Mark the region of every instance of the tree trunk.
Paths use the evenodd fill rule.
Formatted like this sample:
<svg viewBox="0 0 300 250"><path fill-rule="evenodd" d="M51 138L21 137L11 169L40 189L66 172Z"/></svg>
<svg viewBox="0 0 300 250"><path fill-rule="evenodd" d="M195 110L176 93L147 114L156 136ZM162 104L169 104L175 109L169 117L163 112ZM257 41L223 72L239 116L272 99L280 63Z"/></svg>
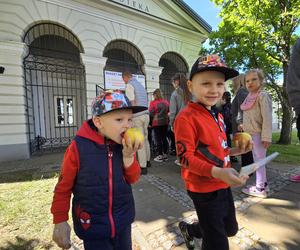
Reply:
<svg viewBox="0 0 300 250"><path fill-rule="evenodd" d="M293 114L292 109L289 104L286 93L284 87L283 90L283 101L281 102L282 110L282 117L281 126L280 137L277 143L282 144L291 144L292 138L292 132Z"/></svg>
<svg viewBox="0 0 300 250"><path fill-rule="evenodd" d="M286 62L283 62L283 78L284 76L283 83L283 87L281 92L282 94L281 104L282 106L282 127L279 140L277 143L280 144L291 144L292 126L292 120L293 116L292 109L289 103L288 96L286 91L286 87L287 75L288 66Z"/></svg>
<svg viewBox="0 0 300 250"><path fill-rule="evenodd" d="M292 111L290 107L286 105L282 105L282 120L281 125L282 123L282 129L281 129L279 141L276 143L281 144L291 144L291 140L292 122L292 115L293 117Z"/></svg>

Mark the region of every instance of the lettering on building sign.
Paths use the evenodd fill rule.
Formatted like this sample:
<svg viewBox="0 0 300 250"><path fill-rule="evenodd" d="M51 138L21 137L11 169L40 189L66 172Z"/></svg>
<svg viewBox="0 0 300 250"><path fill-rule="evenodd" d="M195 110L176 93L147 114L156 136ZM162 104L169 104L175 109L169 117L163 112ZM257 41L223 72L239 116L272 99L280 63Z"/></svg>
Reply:
<svg viewBox="0 0 300 250"><path fill-rule="evenodd" d="M126 5L130 7L134 8L141 11L149 13L149 7L144 3L140 1L130 0L112 0L115 2L122 3L120 4Z"/></svg>

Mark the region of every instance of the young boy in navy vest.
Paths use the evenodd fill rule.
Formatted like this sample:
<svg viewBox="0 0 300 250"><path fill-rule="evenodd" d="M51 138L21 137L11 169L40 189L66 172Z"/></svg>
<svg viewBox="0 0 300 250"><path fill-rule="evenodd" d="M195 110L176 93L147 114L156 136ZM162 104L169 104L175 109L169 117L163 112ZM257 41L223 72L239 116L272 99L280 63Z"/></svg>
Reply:
<svg viewBox="0 0 300 250"><path fill-rule="evenodd" d="M241 186L245 184L248 176L239 176L235 169L231 168L230 161L230 156L234 155L238 155L252 150L253 142L247 143L246 149L240 148L228 148L223 116L214 112L213 108L222 97L225 90L225 81L238 75L238 72L233 69L227 67L220 57L216 55L208 55L210 56L199 57L193 65L191 69L190 78L187 84L189 90L193 96L193 101L189 102L184 109L182 109L175 119L174 128L177 152L181 165L181 174L184 181L188 194L193 201L198 218L198 222L191 224L181 221L179 227L188 249L194 249L194 238L202 238L202 250L229 250L229 246L227 237L235 235L238 230L238 224L236 219L235 210L232 194L230 186Z"/></svg>
<svg viewBox="0 0 300 250"><path fill-rule="evenodd" d="M53 201L51 209L54 224L53 239L59 247L66 249L70 247L70 227L67 222L71 196L73 192L72 207L72 214L75 234L82 239L86 250L104 250L114 249L127 250L132 249L131 242L131 224L134 220L135 213L134 202L131 185L139 179L141 170L135 156L136 151L142 147L142 142L137 142L132 145L130 141L125 141L123 137L125 131L132 126L132 118L133 114L147 109L147 107L137 106L132 106L126 96L118 91L103 93L92 102L92 118L84 123L65 153L60 178L55 188Z"/></svg>

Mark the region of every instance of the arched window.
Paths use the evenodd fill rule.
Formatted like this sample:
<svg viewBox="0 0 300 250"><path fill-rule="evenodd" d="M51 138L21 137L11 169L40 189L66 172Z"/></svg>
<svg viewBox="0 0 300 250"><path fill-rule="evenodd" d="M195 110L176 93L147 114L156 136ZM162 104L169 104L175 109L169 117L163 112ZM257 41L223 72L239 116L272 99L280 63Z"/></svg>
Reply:
<svg viewBox="0 0 300 250"><path fill-rule="evenodd" d="M172 93L174 89L171 83L171 78L177 73L182 73L187 74L188 72L188 67L186 63L182 57L178 54L174 52L167 52L161 56L159 63L159 66L163 68L162 72L159 78L160 88L160 89L163 93L164 97L168 100L170 100L171 93Z"/></svg>
<svg viewBox="0 0 300 250"><path fill-rule="evenodd" d="M68 145L74 137L80 125L86 118L86 90L84 66L81 64L80 55L83 51L81 44L77 38L72 32L60 25L53 23L41 23L33 26L25 33L23 41L29 46L28 54L24 59L25 88L26 90L27 108L28 128L31 153L37 152L42 152L46 150L60 149Z"/></svg>

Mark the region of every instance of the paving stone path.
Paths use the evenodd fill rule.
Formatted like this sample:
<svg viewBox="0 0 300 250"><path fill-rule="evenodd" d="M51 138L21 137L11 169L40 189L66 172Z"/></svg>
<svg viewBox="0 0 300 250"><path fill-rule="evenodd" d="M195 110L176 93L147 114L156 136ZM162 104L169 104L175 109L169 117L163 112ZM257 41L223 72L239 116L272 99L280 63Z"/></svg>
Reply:
<svg viewBox="0 0 300 250"><path fill-rule="evenodd" d="M139 230L135 223L133 223L133 249L136 250L144 249L142 242L146 242L154 250L169 250L177 246L181 245L184 241L177 226L178 222L166 226L166 228L162 228L145 236ZM271 245L249 230L241 226L236 236L228 239L240 247L240 250L280 250L275 246ZM151 185L153 185L165 194L170 197L183 206L193 210L193 204L186 192L176 188L161 178L155 175L147 174L149 175L143 176ZM280 170L268 168L268 171L274 172L276 177L272 178L269 183L270 189L270 195L281 189L290 183L287 177L300 171L300 167L296 167L288 170ZM242 193L234 194L235 206L238 214L241 213L245 213L248 208L261 200L261 198L248 196ZM82 242L77 238L76 238L71 249L76 250L82 250L83 248ZM183 218L179 218L179 220L183 219L188 222L194 222L197 218L195 212L191 216ZM201 240L196 242L196 249L200 249L201 244Z"/></svg>
<svg viewBox="0 0 300 250"><path fill-rule="evenodd" d="M178 222L169 225L165 228L160 229L145 236L145 239L153 250L168 250L173 248L182 244L184 240L181 235L177 226ZM240 227L239 231L235 237L230 238L230 240L240 247L241 250L278 250L277 246L273 246L266 242L254 233L243 227ZM193 204L186 192L178 189L171 185L161 178L154 175L149 174L143 177L150 183L156 187L161 191L179 203L183 206L193 210ZM276 177L272 178L269 183L270 189L270 195L286 186L291 182L287 178L293 174L299 172L300 167L296 167L288 170L279 170L268 168L268 171L274 172ZM235 206L238 214L241 213L245 213L248 208L261 200L262 198L248 196L242 193L234 194ZM195 212L194 214L183 219L188 222L194 222L197 218ZM200 249L201 241L196 243L196 249ZM133 226L133 231L138 231L138 227ZM133 232L142 235L142 232ZM144 249L142 245L140 249ZM178 221L180 221L180 217Z"/></svg>

